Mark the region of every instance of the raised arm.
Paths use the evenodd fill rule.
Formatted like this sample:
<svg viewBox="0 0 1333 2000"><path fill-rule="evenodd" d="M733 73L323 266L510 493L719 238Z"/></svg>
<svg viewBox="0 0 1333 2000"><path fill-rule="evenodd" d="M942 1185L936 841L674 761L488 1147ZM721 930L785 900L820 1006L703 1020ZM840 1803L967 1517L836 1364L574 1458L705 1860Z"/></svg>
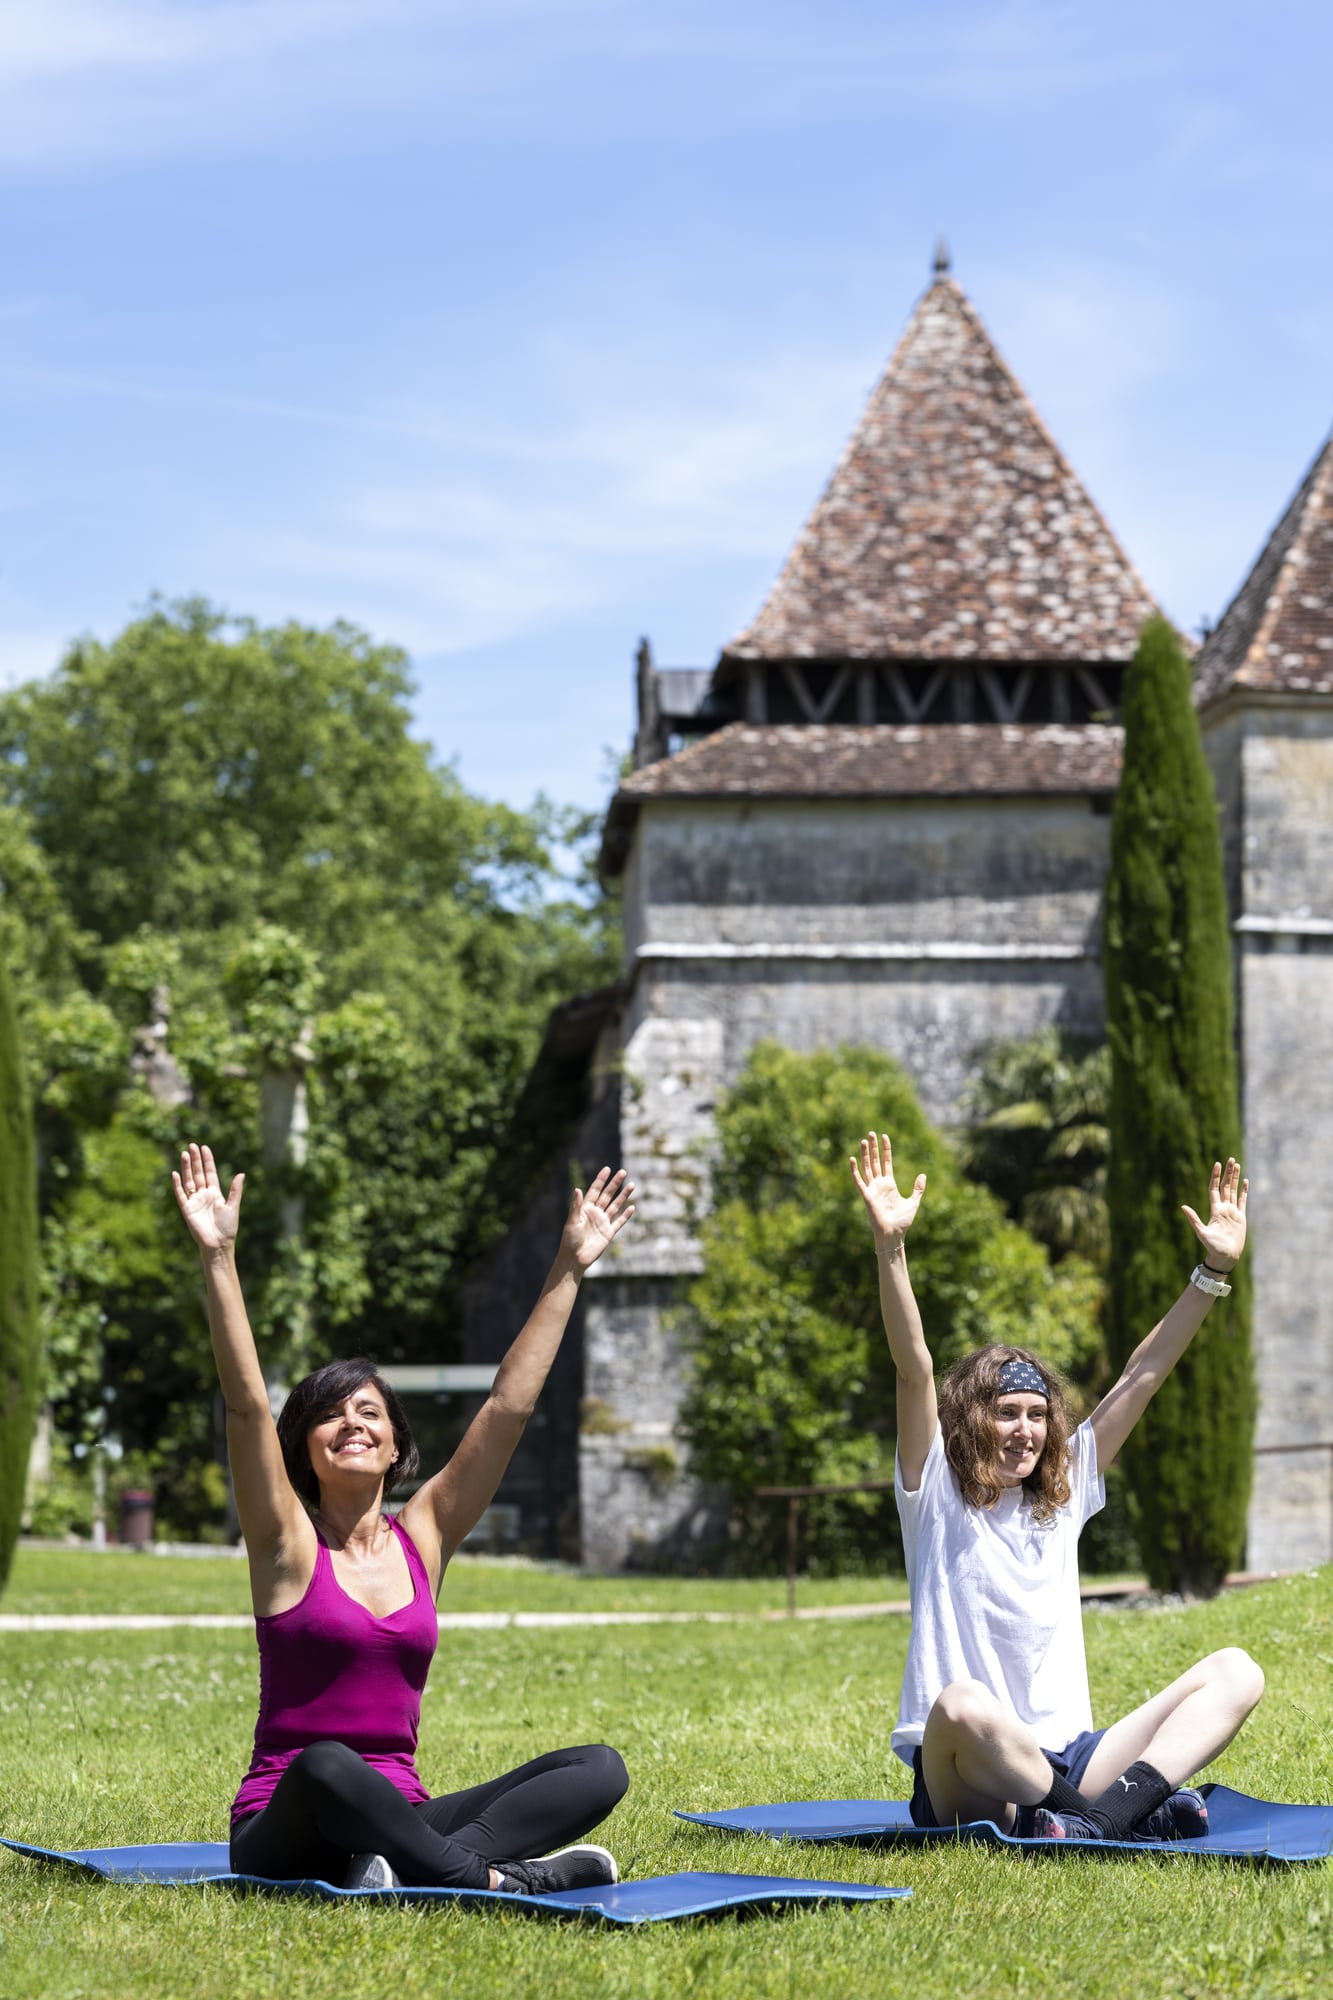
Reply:
<svg viewBox="0 0 1333 2000"><path fill-rule="evenodd" d="M181 1154L181 1169L171 1177L183 1218L199 1249L204 1275L211 1342L225 1406L229 1459L238 1515L251 1565L256 1610L268 1610L268 1588L275 1574L303 1554L306 1538L313 1544L313 1529L288 1479L236 1267L236 1248L244 1175L237 1175L224 1196L210 1148L192 1144Z"/></svg>
<svg viewBox="0 0 1333 2000"><path fill-rule="evenodd" d="M534 1408L560 1346L582 1279L633 1215L633 1183L603 1167L585 1194L575 1190L555 1259L534 1308L501 1363L489 1396L448 1463L411 1497L401 1514L438 1591L447 1562L491 1501Z"/></svg>
<svg viewBox="0 0 1333 2000"><path fill-rule="evenodd" d="M870 1133L860 1142L860 1160L850 1157L851 1172L866 1205L875 1243L881 1311L890 1352L895 1363L899 1468L905 1490L916 1491L938 1426L934 1371L907 1268L905 1239L919 1209L926 1185L926 1175L918 1175L908 1196L901 1195L895 1184L889 1136Z"/></svg>
<svg viewBox="0 0 1333 2000"><path fill-rule="evenodd" d="M1215 1297L1189 1283L1172 1307L1131 1354L1118 1381L1098 1405L1091 1419L1097 1449L1098 1471L1103 1474L1112 1465L1153 1395L1176 1365L1206 1317ZM1181 1205L1202 1246L1202 1260L1219 1282L1238 1262L1245 1244L1248 1185L1235 1158L1228 1158L1225 1168L1214 1162L1209 1185L1209 1216L1206 1223L1187 1205Z"/></svg>

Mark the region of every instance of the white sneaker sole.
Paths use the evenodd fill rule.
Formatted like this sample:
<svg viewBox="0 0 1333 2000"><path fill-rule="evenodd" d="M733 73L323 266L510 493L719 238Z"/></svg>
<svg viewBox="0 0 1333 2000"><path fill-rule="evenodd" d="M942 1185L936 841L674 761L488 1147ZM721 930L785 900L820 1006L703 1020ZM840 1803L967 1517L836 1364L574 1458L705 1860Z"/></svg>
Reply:
<svg viewBox="0 0 1333 2000"><path fill-rule="evenodd" d="M373 1853L352 1856L341 1886L351 1892L400 1888L402 1884L384 1857Z"/></svg>

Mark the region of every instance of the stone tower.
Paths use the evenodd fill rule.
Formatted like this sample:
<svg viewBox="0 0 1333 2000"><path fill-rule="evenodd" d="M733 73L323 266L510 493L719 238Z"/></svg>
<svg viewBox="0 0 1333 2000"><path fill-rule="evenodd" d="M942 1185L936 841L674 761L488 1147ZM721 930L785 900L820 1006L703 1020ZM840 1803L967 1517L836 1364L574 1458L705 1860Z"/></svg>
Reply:
<svg viewBox="0 0 1333 2000"><path fill-rule="evenodd" d="M1253 1569L1282 1569L1333 1561L1333 1250L1327 1190L1333 1166L1333 447L1326 443L1201 654L1195 679L1201 724L1218 791L1235 948L1246 1164L1252 1183L1255 1362L1260 1403L1247 1560Z"/></svg>
<svg viewBox="0 0 1333 2000"><path fill-rule="evenodd" d="M765 605L708 671L659 669L641 647L636 762L607 815L602 865L624 881L626 966L619 986L556 1014L542 1061L587 1076L585 1121L470 1294L468 1357L487 1358L550 1251L528 1248L552 1228L573 1162L620 1158L640 1188L637 1226L593 1274L581 1302L582 1383L572 1345L554 1385L541 1474L533 1456L516 1468L513 1497L577 1480L580 1548L587 1563L609 1567L683 1556L711 1529L710 1499L689 1478L673 1428L683 1386L678 1301L697 1265L696 1214L706 1192L713 1105L762 1035L799 1049L863 1040L902 1060L933 1117L950 1115L986 1043L1053 1023L1096 1032L1103 1013L1097 932L1121 742L1114 720L1122 677L1153 601L945 267L940 266Z"/></svg>

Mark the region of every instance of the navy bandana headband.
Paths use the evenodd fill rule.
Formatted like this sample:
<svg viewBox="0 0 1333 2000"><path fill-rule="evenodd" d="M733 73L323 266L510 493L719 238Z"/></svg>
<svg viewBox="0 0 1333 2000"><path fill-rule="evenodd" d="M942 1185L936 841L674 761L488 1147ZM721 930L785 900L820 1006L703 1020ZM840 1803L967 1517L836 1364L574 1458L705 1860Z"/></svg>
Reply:
<svg viewBox="0 0 1333 2000"><path fill-rule="evenodd" d="M1049 1388L1040 1371L1031 1363L1025 1360L1014 1359L1002 1365L997 1379L997 1394L1021 1392L1039 1395L1049 1400Z"/></svg>

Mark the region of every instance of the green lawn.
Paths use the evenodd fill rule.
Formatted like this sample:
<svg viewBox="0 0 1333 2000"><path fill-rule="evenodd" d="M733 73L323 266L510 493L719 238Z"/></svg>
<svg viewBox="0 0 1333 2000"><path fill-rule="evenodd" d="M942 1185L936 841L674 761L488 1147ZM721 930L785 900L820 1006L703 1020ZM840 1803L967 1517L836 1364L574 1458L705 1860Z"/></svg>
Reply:
<svg viewBox="0 0 1333 2000"><path fill-rule="evenodd" d="M922 2000L960 1996L1246 1996L1317 1996L1333 1975L1333 1869L1274 1871L1180 1859L1034 1861L987 1850L884 1851L790 1847L716 1836L673 1820L669 1810L789 1797L894 1795L903 1776L885 1755L908 1628L903 1618L867 1622L447 1633L424 1704L421 1766L426 1783L443 1789L472 1781L558 1742L605 1738L625 1752L634 1786L605 1833L628 1870L727 1869L910 1884L912 1903L620 1933L493 1913L309 1905L200 1890L115 1889L10 1858L0 1862L0 1995L219 2000L284 1991L305 2000L449 1995L564 2000L623 1995L840 2000L902 1991ZM253 1725L255 1652L247 1634L186 1632L0 1635L0 1819L7 1834L53 1846L220 1836ZM1256 1719L1211 1775L1266 1796L1328 1800L1333 1781L1333 1573L1326 1571L1177 1611L1093 1611L1086 1620L1095 1707L1104 1721L1217 1645L1241 1642L1264 1664L1270 1689ZM195 1574L213 1609L220 1589L244 1587L239 1565L73 1556L92 1565L87 1608L100 1608L101 1577ZM4 1610L31 1608L51 1558L27 1551ZM488 1589L513 1588L518 1571L476 1569ZM567 1592L578 1581L538 1575Z"/></svg>
<svg viewBox="0 0 1333 2000"><path fill-rule="evenodd" d="M250 1611L248 1580L244 1562L233 1557L185 1558L121 1550L93 1551L20 1547L1 1609L6 1613L221 1613ZM442 1610L464 1612L730 1611L756 1613L785 1607L786 1579L586 1576L570 1568L461 1555L451 1565L440 1601ZM905 1577L891 1576L798 1580L797 1602L802 1607L848 1602L871 1603L907 1599Z"/></svg>

